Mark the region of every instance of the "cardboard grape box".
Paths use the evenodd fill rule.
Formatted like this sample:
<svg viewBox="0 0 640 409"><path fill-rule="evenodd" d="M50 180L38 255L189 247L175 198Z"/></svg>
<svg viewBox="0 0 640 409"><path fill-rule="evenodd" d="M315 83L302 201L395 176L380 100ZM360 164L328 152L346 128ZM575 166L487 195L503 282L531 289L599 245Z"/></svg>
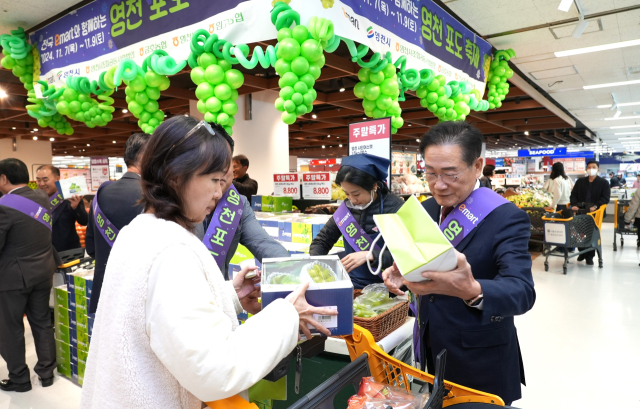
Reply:
<svg viewBox="0 0 640 409"><path fill-rule="evenodd" d="M349 335L353 333L353 284L337 256L305 256L290 258L265 258L262 262L262 301L263 309L276 299L284 298L292 292L299 286L299 282L315 280L310 285L306 293L306 298L309 304L314 306L332 308L338 311L338 316L321 316L315 318L331 331L331 335ZM325 276L319 279L313 265L319 265ZM314 282L316 280L325 282Z"/></svg>

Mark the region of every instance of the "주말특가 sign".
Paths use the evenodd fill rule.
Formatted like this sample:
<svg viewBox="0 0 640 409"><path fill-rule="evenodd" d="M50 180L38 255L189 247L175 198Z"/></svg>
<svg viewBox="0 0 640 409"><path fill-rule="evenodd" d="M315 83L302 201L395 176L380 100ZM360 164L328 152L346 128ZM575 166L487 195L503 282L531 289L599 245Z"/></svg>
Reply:
<svg viewBox="0 0 640 409"><path fill-rule="evenodd" d="M41 57L41 79L57 86L62 85L67 76L84 76L96 81L100 74L124 59L133 59L139 66L154 50L162 50L178 61L188 59L192 33L198 29L205 29L234 44L247 44L276 38L277 32L269 17L272 7L271 0L104 0L90 3L37 30L30 35L31 44L36 43ZM468 81L473 87L484 91L485 76L492 46L461 24L431 0L336 0L326 8L320 0L290 0L289 5L300 14L302 24L306 25L313 16L330 19L334 23L336 35L367 45L374 51L384 54L390 51L393 61L406 56L406 68L431 69L438 75L444 75L448 81Z"/></svg>
<svg viewBox="0 0 640 409"><path fill-rule="evenodd" d="M330 174L327 172L322 172L314 173L308 172L310 173L303 173L303 178L302 182L303 194L303 199L320 200L331 200L331 183Z"/></svg>
<svg viewBox="0 0 640 409"><path fill-rule="evenodd" d="M109 157L91 157L90 160L91 186L91 191L97 191L102 184L103 183L109 181Z"/></svg>
<svg viewBox="0 0 640 409"><path fill-rule="evenodd" d="M279 197L287 196L296 199L300 199L300 185L299 178L297 173L286 173L282 174L274 174L273 178L274 182L274 196Z"/></svg>

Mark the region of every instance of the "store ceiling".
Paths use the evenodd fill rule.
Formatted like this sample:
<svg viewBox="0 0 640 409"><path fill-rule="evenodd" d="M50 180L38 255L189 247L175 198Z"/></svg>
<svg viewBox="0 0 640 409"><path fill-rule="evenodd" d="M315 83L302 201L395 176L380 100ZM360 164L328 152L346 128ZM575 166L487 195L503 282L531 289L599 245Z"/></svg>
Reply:
<svg viewBox="0 0 640 409"><path fill-rule="evenodd" d="M445 3L451 10L498 49L514 49L518 58L511 60L523 73L585 125L599 136L613 151L632 150L640 151L640 142L637 148L633 146L634 136L631 132L640 132L640 84L584 90L584 86L617 82L640 80L640 46L636 46L556 58L555 52L640 39L640 0L579 0L578 4L582 9L588 24L580 38L573 38L572 34L578 22L579 13L575 1L567 13L559 10L560 0L493 0L489 8L485 2L474 0L456 0ZM612 105L612 94L618 104L638 102L638 105L619 107L621 113L618 119L611 120L617 111L597 106Z"/></svg>
<svg viewBox="0 0 640 409"><path fill-rule="evenodd" d="M54 16L79 3L78 0L2 0L0 3L0 34L9 34L11 30L21 27L27 30Z"/></svg>
<svg viewBox="0 0 640 409"><path fill-rule="evenodd" d="M364 116L361 101L354 96L352 90L357 81L358 66L351 61L344 43L335 53L326 55L326 65L315 87L318 92L314 113L306 115L290 126L290 154L302 157L342 156L346 154L346 146L338 147L346 140L349 122L362 120ZM539 98L534 99L521 89L513 85L501 108L483 113L471 113L467 120L474 123L486 135L488 147L499 149L515 149L523 147L538 147L561 144L575 148L595 142L595 137L581 124L574 121L555 107ZM53 138L54 155L90 156L95 155L122 156L125 142L130 134L139 131L135 117L121 111L127 107L123 88L114 94L116 111L113 121L105 127L90 129L82 124L70 120L75 130L74 136L61 136L49 129L39 129L35 120L26 114L26 91L10 71L2 69L0 73L0 85L10 96L0 102L0 137L39 138ZM393 146L397 149L415 150L418 145L417 139L439 120L421 106L414 93L409 93L406 101L401 103L405 125L393 138ZM171 87L162 93L160 108L169 116L189 113L189 100L195 100L195 88L186 69L171 78ZM251 71L237 67L245 73L245 85L239 89L240 95L267 90L278 90L278 77L273 69L264 70L259 67ZM495 21L495 25L487 24L486 29L495 26L497 31L520 27L509 24L502 27L498 22L509 21L514 14L510 1L494 1L491 6L502 13L493 17L484 11L479 21ZM465 0L458 0L447 3L449 7L478 3ZM558 1L522 1L527 4L548 3L550 11ZM513 44L520 58L527 56L526 47L522 51ZM541 88L548 79L544 73L539 74ZM249 46L273 44L275 40ZM469 19L473 27L473 17L464 15L463 19ZM498 3L512 11L503 13L502 7ZM338 90L342 87L346 88L343 93ZM534 23L540 24L538 16Z"/></svg>

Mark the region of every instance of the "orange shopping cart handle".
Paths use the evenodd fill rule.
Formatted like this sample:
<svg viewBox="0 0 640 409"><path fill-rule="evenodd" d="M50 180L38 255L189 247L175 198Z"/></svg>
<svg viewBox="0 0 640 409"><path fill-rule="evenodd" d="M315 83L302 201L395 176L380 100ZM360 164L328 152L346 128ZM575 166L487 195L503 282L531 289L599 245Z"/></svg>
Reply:
<svg viewBox="0 0 640 409"><path fill-rule="evenodd" d="M212 409L258 409L258 406L252 403L248 402L237 394L228 398L221 400L206 403L207 406Z"/></svg>

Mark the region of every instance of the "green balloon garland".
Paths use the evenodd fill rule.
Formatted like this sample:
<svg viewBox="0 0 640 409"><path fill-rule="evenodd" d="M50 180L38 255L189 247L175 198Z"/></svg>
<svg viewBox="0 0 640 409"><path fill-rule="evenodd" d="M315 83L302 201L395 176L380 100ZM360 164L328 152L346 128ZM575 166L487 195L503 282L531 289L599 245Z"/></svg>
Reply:
<svg viewBox="0 0 640 409"><path fill-rule="evenodd" d="M383 69L375 72L369 68L361 68L358 73L359 82L354 86L354 94L359 98L363 99L362 103L366 116L376 118L374 119L390 116L392 117L392 133L396 133L398 129L403 126L404 122L401 116L401 110L398 99L400 92L395 64L388 62Z"/></svg>
<svg viewBox="0 0 640 409"><path fill-rule="evenodd" d="M71 125L64 116L57 111L56 105L56 101L65 89L63 88L56 90L55 86L50 86L44 81L37 81L42 87L44 99L37 98L33 89L28 92L28 101L33 104L26 105L27 113L38 120L38 125L43 128L50 127L56 130L58 134L72 135L74 131Z"/></svg>
<svg viewBox="0 0 640 409"><path fill-rule="evenodd" d="M508 79L512 77L514 73L512 69L508 66L508 61L516 55L513 49L497 51L494 55L494 59L491 63L488 78L488 101L491 109L502 107L502 103L509 91L509 86Z"/></svg>
<svg viewBox="0 0 640 409"><path fill-rule="evenodd" d="M98 81L90 81L85 77L77 77L71 76L66 79L66 87L59 98L56 108L60 114L65 115L74 120L85 123L87 127L92 128L99 126L106 126L113 118L112 112L116 109L111 106L114 101L110 96L114 91L114 89L109 89L104 81L106 72L102 72L98 86ZM92 98L91 94L98 95L99 102Z"/></svg>
<svg viewBox="0 0 640 409"><path fill-rule="evenodd" d="M0 35L0 43L2 47L2 53L5 55L0 62L3 67L12 71L13 75L17 77L28 91L33 90L33 79L34 59L31 52L32 46L27 41L26 35L23 28L20 27L15 30L11 30L11 34L6 34Z"/></svg>

